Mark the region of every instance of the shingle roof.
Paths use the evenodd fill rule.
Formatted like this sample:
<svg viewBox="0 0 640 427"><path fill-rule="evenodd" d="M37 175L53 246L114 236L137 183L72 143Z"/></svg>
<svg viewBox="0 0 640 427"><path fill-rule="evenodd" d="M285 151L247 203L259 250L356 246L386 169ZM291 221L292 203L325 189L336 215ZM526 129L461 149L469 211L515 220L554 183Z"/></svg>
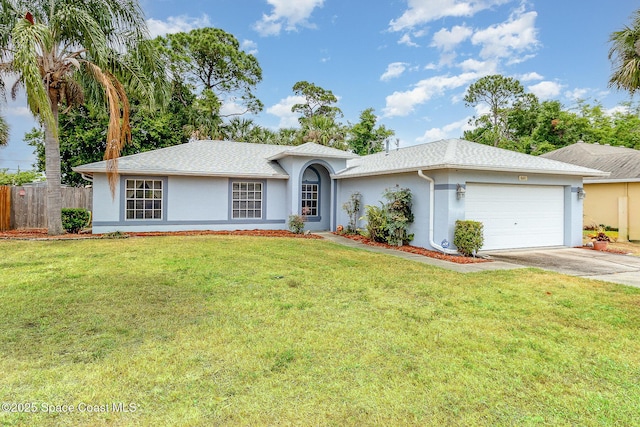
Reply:
<svg viewBox="0 0 640 427"><path fill-rule="evenodd" d="M579 142L542 155L542 157L561 161L581 166L597 169L611 173L607 180L635 180L640 179L640 151L628 148Z"/></svg>
<svg viewBox="0 0 640 427"><path fill-rule="evenodd" d="M537 173L548 173L579 176L606 176L603 172L578 166L493 147L459 139L449 139L404 148L365 156L348 162L348 168L336 174L337 178L343 178L423 170L444 169L448 168Z"/></svg>
<svg viewBox="0 0 640 427"><path fill-rule="evenodd" d="M277 162L268 160L268 158L289 148L285 146L246 143L226 141L203 141L199 140L179 145L122 157L118 159L118 169L121 174L131 173L156 175L160 174L167 175L237 176L242 177L288 178L288 174ZM106 172L106 161L77 166L73 169L77 172L86 173Z"/></svg>
<svg viewBox="0 0 640 427"><path fill-rule="evenodd" d="M297 146L292 146L286 147L286 149L268 158L270 160L277 160L289 156L319 157L326 158L337 158L346 159L359 157L356 154L310 142Z"/></svg>

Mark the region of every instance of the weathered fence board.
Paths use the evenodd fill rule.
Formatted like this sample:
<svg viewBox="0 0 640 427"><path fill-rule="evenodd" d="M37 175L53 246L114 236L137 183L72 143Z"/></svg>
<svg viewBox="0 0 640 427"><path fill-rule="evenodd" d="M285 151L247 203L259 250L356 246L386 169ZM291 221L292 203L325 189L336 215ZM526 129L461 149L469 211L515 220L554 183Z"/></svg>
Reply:
<svg viewBox="0 0 640 427"><path fill-rule="evenodd" d="M6 231L10 229L11 225L11 187L7 186L0 186L0 231Z"/></svg>
<svg viewBox="0 0 640 427"><path fill-rule="evenodd" d="M46 209L46 187L16 186L11 188L11 229L39 228L47 228ZM92 188L68 187L61 188L62 196L62 208L84 208L88 210L92 210Z"/></svg>

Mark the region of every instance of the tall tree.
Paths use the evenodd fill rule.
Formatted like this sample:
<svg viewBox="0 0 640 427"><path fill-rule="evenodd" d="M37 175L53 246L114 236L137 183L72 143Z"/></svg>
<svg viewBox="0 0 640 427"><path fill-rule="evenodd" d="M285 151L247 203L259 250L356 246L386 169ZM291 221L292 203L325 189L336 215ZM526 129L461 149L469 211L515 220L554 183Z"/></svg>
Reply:
<svg viewBox="0 0 640 427"><path fill-rule="evenodd" d="M263 104L253 93L256 86L262 79L262 71L255 56L242 50L238 41L233 35L217 28L199 28L186 33L170 34L155 40L168 64L174 81L183 82L198 95L194 107L198 112L193 118L193 137L202 139L222 136L222 120L221 109L224 104L232 103L239 107L225 116L238 116L248 113L259 113L263 108Z"/></svg>
<svg viewBox="0 0 640 427"><path fill-rule="evenodd" d="M465 95L464 99L466 106L475 107L480 104L486 104L489 109L488 117L492 127L491 131L493 135L493 145L498 146L501 139L507 137L507 120L506 113L510 107L525 95L524 88L518 80L510 77L505 77L501 75L490 75L482 78L470 85ZM480 117L480 123L487 120Z"/></svg>
<svg viewBox="0 0 640 427"><path fill-rule="evenodd" d="M294 94L305 97L305 102L296 104L291 109L292 112L296 112L301 114L300 123L315 116L324 116L334 119L339 116L342 117L342 112L338 107L334 106L338 101L337 97L329 90L324 89L312 83L305 81L299 81L293 85Z"/></svg>
<svg viewBox="0 0 640 427"><path fill-rule="evenodd" d="M8 124L3 116L0 116L0 147L6 145L9 139L9 133L10 129ZM5 88L4 81L0 73L0 96L4 102L5 98ZM0 59L2 56L0 54ZM1 67L0 70L1 72Z"/></svg>
<svg viewBox="0 0 640 427"><path fill-rule="evenodd" d="M611 44L608 57L612 61L613 71L609 81L609 86L628 91L633 95L640 87L640 10L636 10L632 16L632 22L630 26L625 26L622 30L614 32L610 35L609 41Z"/></svg>
<svg viewBox="0 0 640 427"><path fill-rule="evenodd" d="M336 122L334 118L321 115L315 115L304 121L301 131L303 142L311 142L343 150L347 150L347 144L344 142L345 138L346 130L343 126Z"/></svg>
<svg viewBox="0 0 640 427"><path fill-rule="evenodd" d="M348 131L349 136L348 141L349 149L355 153L361 155L365 155L375 153L383 150L383 144L384 140L394 135L395 131L386 129L384 125L376 126L377 119L373 108L367 108L361 113L359 122L351 126Z"/></svg>
<svg viewBox="0 0 640 427"><path fill-rule="evenodd" d="M69 111L60 113L59 122L62 184L77 186L85 185L86 181L71 168L75 166L100 161L106 148L105 131L109 122L109 115L100 107L87 104ZM150 108L134 95L130 99L131 108L130 113L131 142L123 148L121 155L128 155L188 142L188 135L184 130L191 114L191 106L182 102L188 100L190 95L183 92L182 87L174 85L172 97L166 107L161 110ZM43 133L35 129L25 136L25 141L36 148L38 170L44 171L45 159Z"/></svg>
<svg viewBox="0 0 640 427"><path fill-rule="evenodd" d="M160 82L162 70L150 42L143 13L136 0L108 0L94 1L60 0L0 0L0 48L3 54L3 68L12 72L18 77L16 84L25 88L29 108L42 124L44 130L47 186L47 217L49 234L56 235L64 232L61 221L61 175L58 118L60 107L70 108L83 102L86 94L100 100L108 105L110 117L107 131L105 158L108 162L109 182L114 192L117 178L117 159L123 146L130 140L129 105L125 87L145 94L144 99L152 100L154 92L153 80Z"/></svg>

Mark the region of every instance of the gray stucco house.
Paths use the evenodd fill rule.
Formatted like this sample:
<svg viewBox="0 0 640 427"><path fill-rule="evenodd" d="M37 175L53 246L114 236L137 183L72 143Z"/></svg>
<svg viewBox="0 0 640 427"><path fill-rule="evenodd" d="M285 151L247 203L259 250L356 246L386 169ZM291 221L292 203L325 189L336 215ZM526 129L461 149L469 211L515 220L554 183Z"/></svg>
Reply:
<svg viewBox="0 0 640 427"><path fill-rule="evenodd" d="M354 192L361 192L363 205L380 203L385 188L398 186L412 189L415 220L410 231L415 235L412 245L442 250L452 239L456 219L468 219L484 222L486 249L582 245L582 200L579 195L584 177L606 176L600 171L496 148L458 139L449 139L363 156L311 143L294 147L221 141L199 141L119 158L119 183L113 198L106 177L106 162L100 162L78 166L74 170L93 182L93 232L264 229L286 229L289 215L306 211L307 217L306 230L335 230L338 225L346 225L349 219L342 207Z"/></svg>

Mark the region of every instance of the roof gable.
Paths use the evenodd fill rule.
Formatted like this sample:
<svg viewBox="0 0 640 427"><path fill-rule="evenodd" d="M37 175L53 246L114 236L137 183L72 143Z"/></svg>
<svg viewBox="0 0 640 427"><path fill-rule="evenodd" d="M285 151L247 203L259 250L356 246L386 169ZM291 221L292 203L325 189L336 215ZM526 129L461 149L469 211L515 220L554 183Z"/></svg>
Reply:
<svg viewBox="0 0 640 427"><path fill-rule="evenodd" d="M311 157L334 158L345 159L360 157L356 154L310 142L304 144L296 146L280 146L286 148L280 152L275 154L268 159L271 160L277 160L288 156Z"/></svg>

